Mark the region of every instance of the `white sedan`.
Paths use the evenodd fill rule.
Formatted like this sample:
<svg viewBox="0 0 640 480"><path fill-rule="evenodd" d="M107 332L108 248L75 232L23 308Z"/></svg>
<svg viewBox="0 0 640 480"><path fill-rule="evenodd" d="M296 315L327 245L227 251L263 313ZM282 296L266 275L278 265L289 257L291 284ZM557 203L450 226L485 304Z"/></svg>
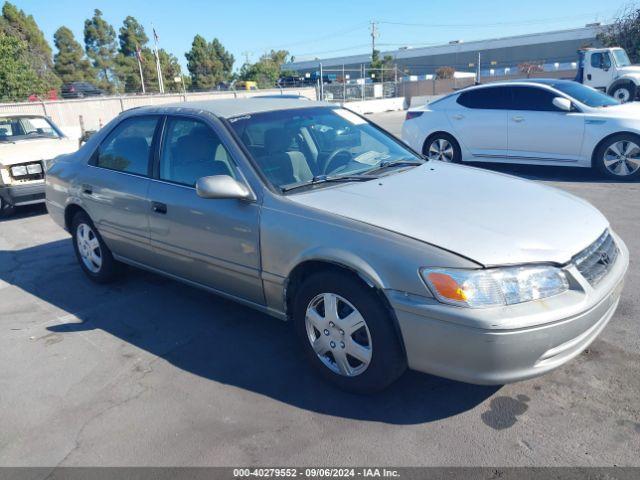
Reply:
<svg viewBox="0 0 640 480"><path fill-rule="evenodd" d="M499 82L471 87L441 98L423 107L408 110L402 130L402 139L414 149L431 159L452 162L488 162L567 166L595 168L610 178L621 179L640 177L640 105L636 103L621 104L616 100L592 88L567 80L537 80Z"/></svg>

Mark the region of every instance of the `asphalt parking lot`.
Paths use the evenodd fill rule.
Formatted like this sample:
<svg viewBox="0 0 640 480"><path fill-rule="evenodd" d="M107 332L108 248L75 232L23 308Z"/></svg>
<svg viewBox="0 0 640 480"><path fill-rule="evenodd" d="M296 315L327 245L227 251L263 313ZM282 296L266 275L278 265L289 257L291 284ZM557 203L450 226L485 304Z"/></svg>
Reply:
<svg viewBox="0 0 640 480"><path fill-rule="evenodd" d="M389 390L367 398L343 393L317 379L303 362L288 325L233 303L152 274L131 270L123 280L110 286L97 286L86 280L75 261L69 236L50 220L42 207L23 208L16 216L0 221L0 466L95 465L106 466L295 465L367 465L606 466L640 466L640 274L640 183L605 183L591 172L569 169L506 167L491 167L499 171L532 178L580 196L597 206L627 243L631 253L631 264L622 301L612 321L592 346L571 363L541 378L501 387L474 386L410 372ZM373 115L373 119L398 134L402 112Z"/></svg>

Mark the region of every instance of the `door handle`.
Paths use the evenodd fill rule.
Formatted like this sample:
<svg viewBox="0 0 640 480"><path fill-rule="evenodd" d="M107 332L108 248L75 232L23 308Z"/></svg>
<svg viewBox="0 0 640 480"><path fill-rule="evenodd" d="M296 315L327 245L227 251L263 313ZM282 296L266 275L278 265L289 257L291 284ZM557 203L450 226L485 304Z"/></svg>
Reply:
<svg viewBox="0 0 640 480"><path fill-rule="evenodd" d="M591 74L587 74L587 79L590 80L592 79L592 75Z"/></svg>
<svg viewBox="0 0 640 480"><path fill-rule="evenodd" d="M93 191L93 187L91 185L87 184L83 184L82 187L82 193L86 194L87 195L92 195Z"/></svg>
<svg viewBox="0 0 640 480"><path fill-rule="evenodd" d="M452 116L454 119L459 120L464 119L464 115L460 114L456 114Z"/></svg>
<svg viewBox="0 0 640 480"><path fill-rule="evenodd" d="M524 121L524 117L520 116L515 116L511 119L515 122L519 122L517 123Z"/></svg>
<svg viewBox="0 0 640 480"><path fill-rule="evenodd" d="M151 203L152 209L153 211L160 214L166 214L167 212L167 205L163 203L154 201Z"/></svg>

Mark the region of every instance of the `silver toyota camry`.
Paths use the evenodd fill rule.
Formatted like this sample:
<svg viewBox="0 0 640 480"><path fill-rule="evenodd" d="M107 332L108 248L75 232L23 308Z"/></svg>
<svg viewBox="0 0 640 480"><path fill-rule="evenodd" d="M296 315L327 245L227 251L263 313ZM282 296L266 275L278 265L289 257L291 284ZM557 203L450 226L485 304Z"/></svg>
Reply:
<svg viewBox="0 0 640 480"><path fill-rule="evenodd" d="M57 158L46 174L46 200L51 217L71 233L79 264L89 278L100 283L115 280L125 264L150 270L232 299L294 324L305 356L318 372L342 388L363 393L387 387L408 368L462 381L481 384L501 384L538 376L574 358L602 332L618 304L629 260L627 248L599 211L583 200L539 184L470 167L425 160L387 132L346 109L324 103L264 98L215 101L133 109L120 115L89 140L78 152Z"/></svg>

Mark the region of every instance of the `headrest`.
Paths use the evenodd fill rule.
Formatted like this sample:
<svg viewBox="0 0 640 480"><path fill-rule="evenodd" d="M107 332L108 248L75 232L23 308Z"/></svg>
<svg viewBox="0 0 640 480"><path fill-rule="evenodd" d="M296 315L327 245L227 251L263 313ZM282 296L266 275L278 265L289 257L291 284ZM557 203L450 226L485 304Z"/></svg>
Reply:
<svg viewBox="0 0 640 480"><path fill-rule="evenodd" d="M267 155L268 154L285 152L291 145L293 137L290 131L283 128L274 128L265 131L264 138L264 144Z"/></svg>

